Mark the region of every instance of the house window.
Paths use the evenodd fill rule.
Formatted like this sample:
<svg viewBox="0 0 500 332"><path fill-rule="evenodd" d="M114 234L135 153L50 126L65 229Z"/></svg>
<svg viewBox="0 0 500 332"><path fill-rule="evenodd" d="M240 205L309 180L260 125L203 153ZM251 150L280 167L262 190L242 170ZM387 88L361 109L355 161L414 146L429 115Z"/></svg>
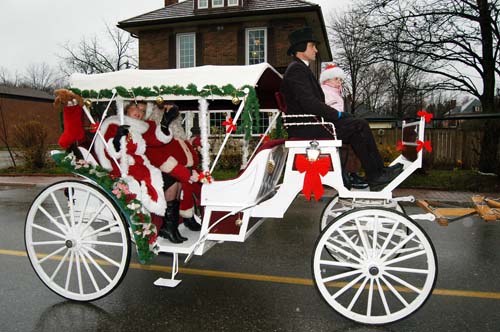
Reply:
<svg viewBox="0 0 500 332"><path fill-rule="evenodd" d="M221 7L225 6L224 5L224 0L212 0L212 8Z"/></svg>
<svg viewBox="0 0 500 332"><path fill-rule="evenodd" d="M246 64L258 64L267 61L267 28L253 28L246 30Z"/></svg>
<svg viewBox="0 0 500 332"><path fill-rule="evenodd" d="M222 122L226 121L227 113L226 111L222 111L216 112L210 111L209 114L209 119L210 123L209 130L209 135L212 136L221 136L225 135L225 126L222 125Z"/></svg>
<svg viewBox="0 0 500 332"><path fill-rule="evenodd" d="M198 0L198 9L208 8L208 0Z"/></svg>
<svg viewBox="0 0 500 332"><path fill-rule="evenodd" d="M177 68L186 68L195 66L195 49L196 45L195 40L195 33L183 33L181 34L177 34Z"/></svg>
<svg viewBox="0 0 500 332"><path fill-rule="evenodd" d="M238 4L239 0L228 0L228 6L238 6Z"/></svg>

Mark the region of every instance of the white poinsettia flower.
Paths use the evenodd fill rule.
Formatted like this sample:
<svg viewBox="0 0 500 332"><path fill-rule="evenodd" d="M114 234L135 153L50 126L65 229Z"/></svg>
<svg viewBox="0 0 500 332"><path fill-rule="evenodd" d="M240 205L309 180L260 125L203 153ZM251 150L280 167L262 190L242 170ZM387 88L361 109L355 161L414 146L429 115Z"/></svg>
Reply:
<svg viewBox="0 0 500 332"><path fill-rule="evenodd" d="M134 211L138 209L140 206L140 204L135 203L131 203L127 205L127 209L128 207L129 209Z"/></svg>

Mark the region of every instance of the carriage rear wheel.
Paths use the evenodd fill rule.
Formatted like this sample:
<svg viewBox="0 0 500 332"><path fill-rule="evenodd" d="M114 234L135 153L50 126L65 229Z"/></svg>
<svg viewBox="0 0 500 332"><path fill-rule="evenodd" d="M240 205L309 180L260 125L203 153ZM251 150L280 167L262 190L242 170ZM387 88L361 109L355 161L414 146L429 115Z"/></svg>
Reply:
<svg viewBox="0 0 500 332"><path fill-rule="evenodd" d="M324 299L332 308L345 317L366 324L384 324L402 319L419 309L431 294L437 277L437 262L434 248L425 232L412 220L401 213L392 210L379 208L357 208L339 216L324 229L317 241L314 252L312 264L314 280L317 288ZM355 231L360 240L360 244L353 243L350 236ZM336 252L347 259L339 259L332 257L331 252ZM403 228L409 232L399 232Z"/></svg>
<svg viewBox="0 0 500 332"><path fill-rule="evenodd" d="M107 295L117 287L124 277L129 265L130 257L130 237L127 225L112 199L101 189L90 183L74 180L69 180L53 184L43 190L34 200L27 214L25 228L25 243L28 256L37 275L48 288L64 298L79 301L91 301Z"/></svg>

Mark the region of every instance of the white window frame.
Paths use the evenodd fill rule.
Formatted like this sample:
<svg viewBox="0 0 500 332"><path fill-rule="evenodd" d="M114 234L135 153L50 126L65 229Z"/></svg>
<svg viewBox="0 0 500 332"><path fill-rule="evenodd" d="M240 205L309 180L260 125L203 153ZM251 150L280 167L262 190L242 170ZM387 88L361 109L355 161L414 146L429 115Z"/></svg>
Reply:
<svg viewBox="0 0 500 332"><path fill-rule="evenodd" d="M245 64L248 65L250 60L249 57L249 35L250 31L259 30L264 30L264 62L267 62L267 56L268 56L267 52L268 46L267 48L268 43L267 32L267 27L254 27L252 28L247 28L245 32Z"/></svg>
<svg viewBox="0 0 500 332"><path fill-rule="evenodd" d="M208 8L209 0L204 0L205 2L205 6L202 5L202 0L198 0L198 9L203 9Z"/></svg>
<svg viewBox="0 0 500 332"><path fill-rule="evenodd" d="M218 1L221 1L221 4L217 4L219 5L215 4L215 3L217 0L212 0L212 8L217 8L224 7L224 0L220 0Z"/></svg>
<svg viewBox="0 0 500 332"><path fill-rule="evenodd" d="M178 33L176 36L176 68L181 68L180 65L180 38L184 36L192 36L194 40L193 47L193 67L197 66L196 65L196 33L192 32L188 32L190 33ZM181 67L184 68L189 68L187 67Z"/></svg>
<svg viewBox="0 0 500 332"><path fill-rule="evenodd" d="M228 7L233 6L238 6L239 4L239 0L227 0L228 4Z"/></svg>

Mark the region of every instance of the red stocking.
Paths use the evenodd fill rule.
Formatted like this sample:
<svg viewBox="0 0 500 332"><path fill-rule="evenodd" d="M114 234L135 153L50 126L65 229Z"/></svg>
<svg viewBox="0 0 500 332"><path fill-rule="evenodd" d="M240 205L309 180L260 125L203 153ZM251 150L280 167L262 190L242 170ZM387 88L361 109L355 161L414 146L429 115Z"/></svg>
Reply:
<svg viewBox="0 0 500 332"><path fill-rule="evenodd" d="M64 130L58 141L58 143L62 148L67 149L74 143L77 141L81 141L84 137L84 133L82 117L82 107L77 105L75 106L65 106L63 111L64 125Z"/></svg>

